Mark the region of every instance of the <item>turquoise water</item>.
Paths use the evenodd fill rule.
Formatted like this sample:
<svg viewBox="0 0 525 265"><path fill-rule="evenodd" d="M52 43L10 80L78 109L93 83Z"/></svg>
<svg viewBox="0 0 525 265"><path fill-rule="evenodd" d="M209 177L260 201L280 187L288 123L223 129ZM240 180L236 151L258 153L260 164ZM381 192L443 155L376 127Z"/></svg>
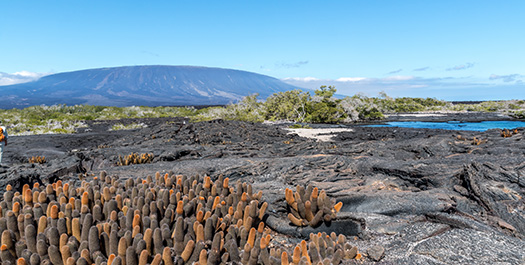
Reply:
<svg viewBox="0 0 525 265"><path fill-rule="evenodd" d="M366 127L394 127L417 128L439 129L452 130L458 130L481 131L485 131L491 129L512 129L520 127L525 127L525 121L494 121L472 122L462 122L452 121L450 122L386 122L385 124L375 125L369 125Z"/></svg>

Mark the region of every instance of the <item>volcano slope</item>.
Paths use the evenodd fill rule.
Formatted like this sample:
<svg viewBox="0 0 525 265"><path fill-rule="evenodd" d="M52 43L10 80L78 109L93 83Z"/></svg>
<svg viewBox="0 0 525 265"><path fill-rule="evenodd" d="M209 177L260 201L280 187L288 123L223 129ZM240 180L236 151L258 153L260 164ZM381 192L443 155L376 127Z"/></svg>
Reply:
<svg viewBox="0 0 525 265"><path fill-rule="evenodd" d="M20 192L24 184L37 182L45 184L58 180L74 180L81 176L97 176L101 171L125 179L169 172L190 176L228 177L232 183L239 181L251 183L255 191L263 191L262 200L269 203L265 223L275 232L274 240L284 246L295 244L311 232L330 231L345 234L352 245L357 245L363 260L345 260L344 263L417 264L523 264L525 260L525 176L525 142L522 129L503 138L498 130L475 132L416 129L351 127L351 131L335 133L329 141L323 142L289 133L283 125L261 124L219 120L208 122L192 123L182 118L160 119L126 120L117 123L143 122L149 127L130 131L108 131L116 121L90 122L87 129L73 135L44 135L11 137L4 156L7 166L0 167L0 186L3 192L8 184ZM287 220L285 188L305 187L310 184L325 190L329 196L344 203L341 211L329 226L297 228ZM119 158L132 153L152 153L154 157L152 163L118 166ZM29 164L26 159L33 156L45 156L47 162L42 164Z"/></svg>

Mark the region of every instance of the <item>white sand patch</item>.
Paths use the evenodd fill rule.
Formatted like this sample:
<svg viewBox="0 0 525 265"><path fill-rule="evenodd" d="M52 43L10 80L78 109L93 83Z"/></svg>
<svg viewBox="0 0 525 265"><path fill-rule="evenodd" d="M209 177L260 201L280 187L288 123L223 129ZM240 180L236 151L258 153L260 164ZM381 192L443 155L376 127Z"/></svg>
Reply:
<svg viewBox="0 0 525 265"><path fill-rule="evenodd" d="M295 129L289 128L285 128L290 132L287 134L296 134L302 137L316 139L319 141L331 141L335 134L342 132L351 132L354 130L347 128L327 128L307 129L299 128Z"/></svg>

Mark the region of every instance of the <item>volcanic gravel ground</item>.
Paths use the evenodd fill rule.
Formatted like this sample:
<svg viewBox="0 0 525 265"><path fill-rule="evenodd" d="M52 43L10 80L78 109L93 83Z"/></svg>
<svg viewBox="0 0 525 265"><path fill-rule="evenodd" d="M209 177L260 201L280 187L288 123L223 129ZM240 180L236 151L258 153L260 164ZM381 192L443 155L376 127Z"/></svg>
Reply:
<svg viewBox="0 0 525 265"><path fill-rule="evenodd" d="M304 138L283 129L284 125L259 124L219 120L210 122L192 123L182 118L165 118L118 121L123 124L141 122L148 128L126 131L108 131L117 121L101 121L91 122L77 134L10 137L4 156L5 165L0 168L0 188L10 183L15 190L21 190L23 184L38 182L45 184L61 179L65 181L78 178L79 174L94 176L103 171L121 178L140 177L171 171L185 175L207 175L215 179L221 174L234 182L238 180L252 184L255 191L263 191L262 200L269 202L266 223L276 232L275 240L285 245L296 243L311 232L332 231L345 234L364 256L364 261L344 261L348 264L361 263L400 264L525 264L525 258L525 142L522 129L507 139L500 135L500 130L475 132L396 128L370 128L354 126L352 132L340 132L327 143ZM309 184L325 190L329 196L343 202L343 208L330 226L324 224L317 229L292 227L286 217L285 189ZM118 158L132 153L154 153L153 163L117 167ZM45 164L31 164L27 162L30 156L46 156Z"/></svg>

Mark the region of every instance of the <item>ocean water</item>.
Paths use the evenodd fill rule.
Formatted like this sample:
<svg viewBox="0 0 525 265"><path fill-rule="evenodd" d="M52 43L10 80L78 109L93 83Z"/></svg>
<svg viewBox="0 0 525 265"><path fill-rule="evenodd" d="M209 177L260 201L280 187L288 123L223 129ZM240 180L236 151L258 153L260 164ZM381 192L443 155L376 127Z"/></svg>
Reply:
<svg viewBox="0 0 525 265"><path fill-rule="evenodd" d="M367 125L367 127L393 127L416 128L441 129L450 130L458 130L481 131L485 131L491 129L512 129L521 127L525 127L525 121L494 121L472 122L459 122L455 121L445 122L415 122L387 122L384 124L371 125Z"/></svg>

